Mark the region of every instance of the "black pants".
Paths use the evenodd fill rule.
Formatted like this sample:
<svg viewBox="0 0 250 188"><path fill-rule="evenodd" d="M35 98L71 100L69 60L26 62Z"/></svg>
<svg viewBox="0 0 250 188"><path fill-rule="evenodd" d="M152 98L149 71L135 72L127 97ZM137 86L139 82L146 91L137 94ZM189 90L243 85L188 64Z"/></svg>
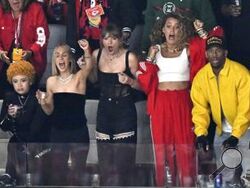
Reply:
<svg viewBox="0 0 250 188"><path fill-rule="evenodd" d="M6 168L6 173L10 175L12 178L16 180L16 184L19 185L24 185L28 184L26 175L31 173L31 180L30 180L32 184L37 185L41 184L43 175L42 172L42 161L39 159L35 158L35 156L39 151L41 144L33 143L17 142L17 141L14 135L10 140L7 150L8 152Z"/></svg>

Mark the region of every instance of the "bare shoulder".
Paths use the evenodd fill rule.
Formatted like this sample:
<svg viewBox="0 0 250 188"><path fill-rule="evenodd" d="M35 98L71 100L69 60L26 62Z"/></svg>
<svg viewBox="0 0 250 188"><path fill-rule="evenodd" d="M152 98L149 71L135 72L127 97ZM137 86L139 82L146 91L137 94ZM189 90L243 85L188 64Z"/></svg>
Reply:
<svg viewBox="0 0 250 188"><path fill-rule="evenodd" d="M57 80L57 76L50 76L49 78L48 76L47 83L51 83L56 81Z"/></svg>
<svg viewBox="0 0 250 188"><path fill-rule="evenodd" d="M132 64L136 63L137 64L138 63L138 59L136 54L132 52L130 52L129 55L128 59L129 57L129 63L133 63Z"/></svg>
<svg viewBox="0 0 250 188"><path fill-rule="evenodd" d="M49 87L50 87L54 85L55 83L56 85L57 77L58 76L50 76L47 80L47 84L46 82L48 88Z"/></svg>

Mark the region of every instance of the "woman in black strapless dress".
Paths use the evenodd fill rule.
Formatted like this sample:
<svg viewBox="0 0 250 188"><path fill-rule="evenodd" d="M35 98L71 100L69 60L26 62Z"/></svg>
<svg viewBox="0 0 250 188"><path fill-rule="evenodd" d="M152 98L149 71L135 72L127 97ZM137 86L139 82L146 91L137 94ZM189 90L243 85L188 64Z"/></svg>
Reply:
<svg viewBox="0 0 250 188"><path fill-rule="evenodd" d="M91 56L88 42L82 39L79 43L84 52L84 56L77 62L80 68L81 69L77 71L75 62L70 47L67 45L59 45L54 50L52 58L52 76L48 78L46 87L48 92L37 91L37 96L39 103L46 114L50 115L51 133L50 140L52 144L52 158L50 168L51 177L50 184L57 185L83 185L84 170L89 148L89 133L86 125L85 108L86 79L92 67L91 62Z"/></svg>

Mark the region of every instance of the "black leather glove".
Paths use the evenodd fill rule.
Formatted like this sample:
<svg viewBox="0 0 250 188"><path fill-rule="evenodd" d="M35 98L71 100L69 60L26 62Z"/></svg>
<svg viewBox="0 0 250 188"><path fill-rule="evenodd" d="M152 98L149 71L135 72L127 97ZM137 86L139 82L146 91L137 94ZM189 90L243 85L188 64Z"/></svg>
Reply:
<svg viewBox="0 0 250 188"><path fill-rule="evenodd" d="M225 140L222 145L223 145L224 148L232 147L236 147L239 141L239 139L234 136L231 136Z"/></svg>
<svg viewBox="0 0 250 188"><path fill-rule="evenodd" d="M0 124L0 128L4 131L6 132L7 131L13 132L14 122L12 117L8 115L6 115L3 120L1 120Z"/></svg>
<svg viewBox="0 0 250 188"><path fill-rule="evenodd" d="M199 149L203 149L204 151L208 151L209 147L209 145L208 138L204 135L200 136L199 135L196 139L196 148Z"/></svg>

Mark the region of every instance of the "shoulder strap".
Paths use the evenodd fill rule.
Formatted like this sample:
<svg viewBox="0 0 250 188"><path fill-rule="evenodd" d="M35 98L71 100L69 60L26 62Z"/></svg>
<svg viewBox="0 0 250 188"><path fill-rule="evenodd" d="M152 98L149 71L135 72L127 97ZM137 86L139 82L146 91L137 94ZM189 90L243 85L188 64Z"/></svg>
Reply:
<svg viewBox="0 0 250 188"><path fill-rule="evenodd" d="M97 55L97 66L99 66L99 62L102 51L102 49L100 48Z"/></svg>
<svg viewBox="0 0 250 188"><path fill-rule="evenodd" d="M125 57L126 69L127 71L129 68L129 55L130 51L128 50L126 53Z"/></svg>
<svg viewBox="0 0 250 188"><path fill-rule="evenodd" d="M126 53L125 58L126 66L125 70L126 74L129 74L127 75L133 77L133 76L130 70L129 65L129 55L130 51L128 50Z"/></svg>

